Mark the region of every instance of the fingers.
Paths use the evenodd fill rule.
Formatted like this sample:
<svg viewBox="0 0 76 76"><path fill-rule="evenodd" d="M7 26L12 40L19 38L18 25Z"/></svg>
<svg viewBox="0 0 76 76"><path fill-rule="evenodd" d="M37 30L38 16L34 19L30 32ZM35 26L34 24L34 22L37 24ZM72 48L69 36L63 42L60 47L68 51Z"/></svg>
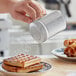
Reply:
<svg viewBox="0 0 76 76"><path fill-rule="evenodd" d="M15 19L23 21L27 23L31 23L32 21L32 19L30 17L24 16L24 14L17 12L16 11L14 16L13 16Z"/></svg>
<svg viewBox="0 0 76 76"><path fill-rule="evenodd" d="M45 8L44 8L39 4L37 5L40 7L41 11L41 16L42 18L45 14L46 16L46 12Z"/></svg>
<svg viewBox="0 0 76 76"><path fill-rule="evenodd" d="M21 12L26 12L26 14L25 15L31 18L33 22L36 18L36 11L31 7L30 7L26 1L23 1L21 2L17 5L15 9L17 9L15 11L19 12L23 13ZM30 1L31 0L29 0L29 1Z"/></svg>
<svg viewBox="0 0 76 76"><path fill-rule="evenodd" d="M27 4L23 7L23 9L30 18L34 21L36 18L36 11L31 7Z"/></svg>
<svg viewBox="0 0 76 76"><path fill-rule="evenodd" d="M43 14L46 14L45 8L44 10L40 5L41 4L36 3L35 1L31 1L30 3L29 1L29 5L33 8L35 9L36 13L36 18L38 18L42 17Z"/></svg>
<svg viewBox="0 0 76 76"><path fill-rule="evenodd" d="M15 12L12 14L15 19L21 20L25 22L30 23L35 20L41 17L45 14L46 14L45 9L44 9L38 4L34 2L36 1L32 0L34 1L30 0L25 0L27 1L22 1L17 4L16 5L14 9L11 11ZM26 13L26 14L23 13L27 12Z"/></svg>
<svg viewBox="0 0 76 76"><path fill-rule="evenodd" d="M36 18L39 17L41 17L41 10L38 5L31 1L30 3L29 1L29 4L31 7L35 9L36 13Z"/></svg>
<svg viewBox="0 0 76 76"><path fill-rule="evenodd" d="M45 8L41 7L42 11L42 15L46 15L46 11Z"/></svg>

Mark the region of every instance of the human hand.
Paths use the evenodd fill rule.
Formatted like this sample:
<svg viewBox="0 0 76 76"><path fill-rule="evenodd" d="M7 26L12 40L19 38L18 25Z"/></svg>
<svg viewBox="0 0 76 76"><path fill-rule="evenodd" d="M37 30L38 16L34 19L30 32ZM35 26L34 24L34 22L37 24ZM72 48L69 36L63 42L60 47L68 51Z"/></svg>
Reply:
<svg viewBox="0 0 76 76"><path fill-rule="evenodd" d="M14 18L18 20L25 21L23 22L30 23L34 21L34 20L38 19L47 13L46 12L45 10L40 4L33 0L21 0L23 1L19 1L15 2L15 5L14 3L11 9L10 8L10 13L12 16Z"/></svg>

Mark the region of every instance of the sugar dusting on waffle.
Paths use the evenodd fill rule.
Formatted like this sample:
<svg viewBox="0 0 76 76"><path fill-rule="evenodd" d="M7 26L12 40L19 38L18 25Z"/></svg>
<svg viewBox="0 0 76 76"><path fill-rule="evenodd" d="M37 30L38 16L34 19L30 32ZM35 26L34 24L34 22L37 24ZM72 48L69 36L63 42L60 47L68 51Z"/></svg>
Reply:
<svg viewBox="0 0 76 76"><path fill-rule="evenodd" d="M11 60L15 61L20 62L20 63L28 61L39 58L40 57L28 55L20 54L14 57L8 58L9 61L13 61Z"/></svg>

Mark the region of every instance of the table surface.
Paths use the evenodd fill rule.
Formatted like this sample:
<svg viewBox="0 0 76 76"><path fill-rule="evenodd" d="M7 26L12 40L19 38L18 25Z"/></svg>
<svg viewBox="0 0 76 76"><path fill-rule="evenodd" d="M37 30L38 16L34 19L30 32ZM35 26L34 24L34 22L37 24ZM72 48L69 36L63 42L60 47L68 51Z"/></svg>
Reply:
<svg viewBox="0 0 76 76"><path fill-rule="evenodd" d="M33 76L76 76L76 62L65 61L57 58L53 56L54 57L47 56L49 57L45 56L46 57L42 56L42 61L46 62L52 65L52 69L46 72L45 74L39 75L35 74L37 75L30 75ZM5 73L0 73L0 76L8 76L4 74ZM11 75L7 75L9 76Z"/></svg>

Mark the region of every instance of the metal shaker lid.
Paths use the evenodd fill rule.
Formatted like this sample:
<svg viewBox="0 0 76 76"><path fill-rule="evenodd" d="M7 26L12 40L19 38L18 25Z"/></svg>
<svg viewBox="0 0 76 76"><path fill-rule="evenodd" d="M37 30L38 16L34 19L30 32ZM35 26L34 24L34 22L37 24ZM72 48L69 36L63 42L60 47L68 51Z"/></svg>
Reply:
<svg viewBox="0 0 76 76"><path fill-rule="evenodd" d="M40 21L36 21L30 24L30 32L32 36L36 41L41 43L42 42L46 41L48 37L48 32L46 28L43 23L39 22Z"/></svg>

